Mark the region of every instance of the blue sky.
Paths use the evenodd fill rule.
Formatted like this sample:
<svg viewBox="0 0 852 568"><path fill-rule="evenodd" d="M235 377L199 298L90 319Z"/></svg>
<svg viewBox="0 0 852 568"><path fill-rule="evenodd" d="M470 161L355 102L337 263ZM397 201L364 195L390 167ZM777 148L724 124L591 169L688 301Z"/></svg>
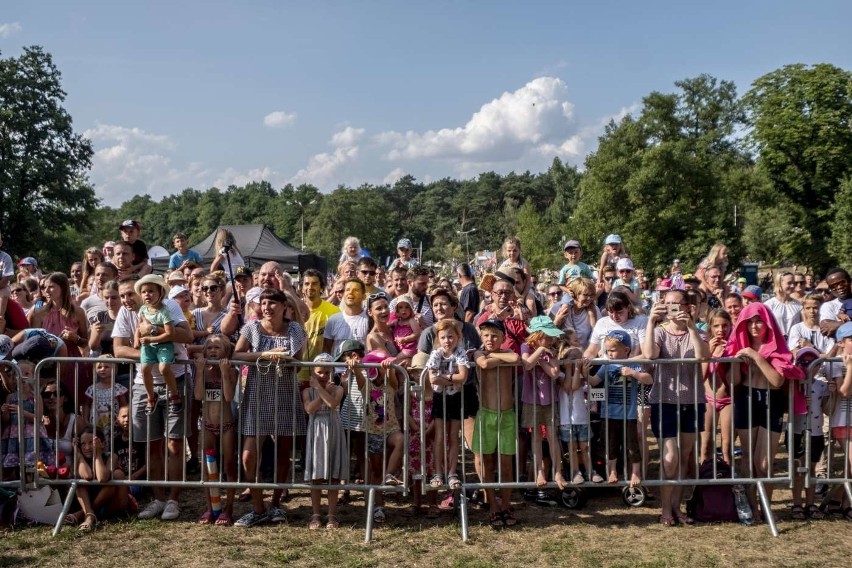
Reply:
<svg viewBox="0 0 852 568"><path fill-rule="evenodd" d="M328 192L340 184L391 183L406 173L426 182L444 177L472 177L483 171L544 171L556 155L571 164L581 164L608 120L639 109L642 97L654 90L671 92L674 80L706 73L735 82L741 94L756 77L790 63L830 63L852 70L852 3L846 1L632 2L378 2L236 2L200 1L145 2L39 1L0 2L0 50L5 57L18 55L24 45L41 45L55 57L68 95L66 105L78 130L92 139L96 152L91 177L101 200L115 206L133 195L147 193L156 199L192 187L199 189L265 179L276 185L309 182Z"/></svg>

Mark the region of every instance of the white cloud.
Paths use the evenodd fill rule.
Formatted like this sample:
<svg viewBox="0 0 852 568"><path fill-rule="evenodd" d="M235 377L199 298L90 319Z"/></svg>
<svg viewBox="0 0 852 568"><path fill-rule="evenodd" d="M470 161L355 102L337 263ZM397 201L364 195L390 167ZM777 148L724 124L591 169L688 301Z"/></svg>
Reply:
<svg viewBox="0 0 852 568"><path fill-rule="evenodd" d="M392 185L407 174L406 170L400 167L397 167L386 175L381 182L384 184Z"/></svg>
<svg viewBox="0 0 852 568"><path fill-rule="evenodd" d="M378 144L391 146L385 157L391 161L405 160L435 159L462 162L503 162L516 160L540 148L558 148L571 153L577 146L568 142L576 133L573 121L573 104L567 100L568 88L561 79L553 77L539 77L513 92L505 92L498 98L483 105L464 126L431 130L421 133L410 131L403 133L391 131L381 133L374 138Z"/></svg>
<svg viewBox="0 0 852 568"><path fill-rule="evenodd" d="M342 130L334 133L329 143L334 147L334 151L319 153L311 157L306 167L298 171L289 181L295 185L306 183L312 184L322 189L331 189L331 185L342 181L342 170L348 165L358 159L360 152L358 143L365 133L365 129L348 126Z"/></svg>
<svg viewBox="0 0 852 568"><path fill-rule="evenodd" d="M13 22L11 23L0 23L0 37L5 38L9 37L18 32L22 31L22 26L17 22Z"/></svg>
<svg viewBox="0 0 852 568"><path fill-rule="evenodd" d="M288 113L284 111L275 111L266 115L263 120L264 125L271 128L281 128L293 125L296 121L297 115L296 113Z"/></svg>

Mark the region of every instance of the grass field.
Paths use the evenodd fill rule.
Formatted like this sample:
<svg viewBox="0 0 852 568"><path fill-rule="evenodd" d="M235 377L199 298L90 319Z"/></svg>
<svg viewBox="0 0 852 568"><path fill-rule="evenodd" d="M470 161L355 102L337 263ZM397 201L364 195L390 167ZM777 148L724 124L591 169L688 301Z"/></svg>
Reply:
<svg viewBox="0 0 852 568"><path fill-rule="evenodd" d="M25 528L5 533L0 541L0 566L191 566L425 566L566 566L589 567L612 566L815 566L822 567L849 566L852 558L852 523L838 518L819 521L790 521L788 491L776 491L773 505L781 536L773 539L766 525L747 527L736 524L709 524L670 528L657 524L658 509L651 507L627 508L622 503L617 489L595 490L584 509L572 510L560 507L542 507L522 501L518 492L516 503L519 526L496 532L487 526L485 511L471 510L471 541L461 542L458 523L450 512L435 520L405 516L405 503L388 502L388 523L375 529L373 542L364 544L365 504L360 498L341 510L342 527L335 531L309 531L306 527L310 509L306 495L296 495L289 503L290 523L246 529L199 526L193 523L203 510L199 491L185 492L182 520L169 523L158 521L103 522L95 533L79 537L74 529L66 529L55 539L48 527ZM236 514L246 511L249 505L238 503Z"/></svg>

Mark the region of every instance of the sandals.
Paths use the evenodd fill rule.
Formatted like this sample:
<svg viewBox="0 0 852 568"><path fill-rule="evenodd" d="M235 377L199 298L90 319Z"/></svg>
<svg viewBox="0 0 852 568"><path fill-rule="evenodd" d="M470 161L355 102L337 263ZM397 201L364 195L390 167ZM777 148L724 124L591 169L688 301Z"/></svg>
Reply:
<svg viewBox="0 0 852 568"><path fill-rule="evenodd" d="M338 517L335 515L329 515L327 520L326 529L335 529L339 528L340 523Z"/></svg>
<svg viewBox="0 0 852 568"><path fill-rule="evenodd" d="M448 476L448 485L451 490L456 490L461 488L462 486L459 476L454 473Z"/></svg>
<svg viewBox="0 0 852 568"><path fill-rule="evenodd" d="M489 515L489 524L491 528L497 530L501 529L505 527L505 523L502 516L501 512L496 512Z"/></svg>
<svg viewBox="0 0 852 568"><path fill-rule="evenodd" d="M690 517L686 514L680 511L674 511L674 515L677 520L680 524L689 525L693 525L695 521Z"/></svg>
<svg viewBox="0 0 852 568"><path fill-rule="evenodd" d="M80 519L73 513L69 513L64 517L63 524L66 526L76 526L80 523Z"/></svg>
<svg viewBox="0 0 852 568"><path fill-rule="evenodd" d="M145 414L149 416L153 414L158 402L158 396L155 392L154 395L147 397L146 405L144 410Z"/></svg>
<svg viewBox="0 0 852 568"><path fill-rule="evenodd" d="M321 522L321 515L317 514L313 514L310 518L308 526L309 530L316 530L320 529L322 525Z"/></svg>
<svg viewBox="0 0 852 568"><path fill-rule="evenodd" d="M402 485L402 481L392 474L388 473L384 479L384 485L395 486Z"/></svg>
<svg viewBox="0 0 852 568"><path fill-rule="evenodd" d="M664 526L670 527L674 527L676 524L675 518L671 516L661 515L659 517L659 522Z"/></svg>
<svg viewBox="0 0 852 568"><path fill-rule="evenodd" d="M806 506L805 513L809 519L820 520L824 518L824 514L816 504L811 504Z"/></svg>
<svg viewBox="0 0 852 568"><path fill-rule="evenodd" d="M225 512L221 512L214 524L216 526L229 526L234 522L229 514Z"/></svg>
<svg viewBox="0 0 852 568"><path fill-rule="evenodd" d="M791 518L794 520L806 520L806 515L805 511L802 506L798 505L794 505L791 510Z"/></svg>
<svg viewBox="0 0 852 568"><path fill-rule="evenodd" d="M442 475L435 473L431 478L429 483L431 487L435 488L439 488L444 485L444 481Z"/></svg>
<svg viewBox="0 0 852 568"><path fill-rule="evenodd" d="M512 510L506 510L501 513L501 515L503 522L506 527L512 527L517 526L518 522L511 511Z"/></svg>
<svg viewBox="0 0 852 568"><path fill-rule="evenodd" d="M197 521L197 524L202 525L206 525L213 524L214 520L213 514L211 510L206 510Z"/></svg>
<svg viewBox="0 0 852 568"><path fill-rule="evenodd" d="M97 517L92 513L87 513L84 518L84 521L79 525L78 529L78 533L87 533L92 532L95 528L97 524Z"/></svg>

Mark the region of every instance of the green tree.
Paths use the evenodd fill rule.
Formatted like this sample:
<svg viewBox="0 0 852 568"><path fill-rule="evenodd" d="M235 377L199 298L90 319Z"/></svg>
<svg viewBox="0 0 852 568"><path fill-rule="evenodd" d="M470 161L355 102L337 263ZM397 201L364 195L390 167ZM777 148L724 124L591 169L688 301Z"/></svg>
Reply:
<svg viewBox="0 0 852 568"><path fill-rule="evenodd" d="M61 76L50 55L40 47L27 47L19 57L0 59L0 204L0 224L6 248L14 255L35 255L45 267L57 266L64 267L81 253L71 255L62 242L65 229L88 230L91 226L89 214L98 204L94 191L86 177L93 153L91 143L73 130L71 117L62 105L66 96L61 86Z"/></svg>
<svg viewBox="0 0 852 568"><path fill-rule="evenodd" d="M800 228L810 233L813 241L804 250L806 256L792 259L821 269L833 262L828 253L831 220L835 217L835 198L842 179L852 171L852 73L829 64L810 65L796 64L786 66L758 78L743 99L747 113L747 123L751 128L748 139L759 154L758 163L777 192L796 205L804 215Z"/></svg>
<svg viewBox="0 0 852 568"><path fill-rule="evenodd" d="M839 259L839 264L848 271L852 271L852 177L846 177L841 183L835 199L835 216L831 223L831 238L829 242L829 251L834 258Z"/></svg>

